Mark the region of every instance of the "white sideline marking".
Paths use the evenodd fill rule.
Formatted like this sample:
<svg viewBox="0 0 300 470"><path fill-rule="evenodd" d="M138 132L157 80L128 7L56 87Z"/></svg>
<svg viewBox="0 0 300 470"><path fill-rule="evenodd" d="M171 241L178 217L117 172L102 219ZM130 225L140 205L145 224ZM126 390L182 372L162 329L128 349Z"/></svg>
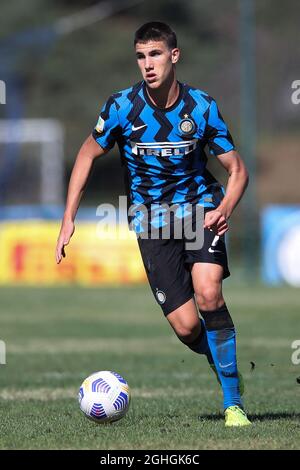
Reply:
<svg viewBox="0 0 300 470"><path fill-rule="evenodd" d="M173 354L175 350L178 353L185 353L185 348L180 344L175 336L170 337L148 338L100 338L57 338L53 338L30 339L21 343L11 343L7 344L7 351L11 354L59 354L66 353L74 354L108 352L118 355L131 354L142 354L151 352L151 355L166 355ZM278 337L274 338L257 337L253 338L245 339L240 335L238 339L240 347L261 348L265 348L290 349L291 340Z"/></svg>
<svg viewBox="0 0 300 470"><path fill-rule="evenodd" d="M24 389L20 390L7 388L0 391L0 399L7 401L18 400L19 402L33 400L44 401L53 401L61 399L72 399L77 400L77 397L79 388L72 387L64 388L61 387L57 388L50 388L42 387L44 388ZM131 390L132 397L147 398L153 398L166 397L166 395L176 397L183 397L187 396L189 397L215 394L215 390L210 389L208 390L198 390L196 386L195 388L178 389L172 388L142 389L136 388Z"/></svg>
<svg viewBox="0 0 300 470"><path fill-rule="evenodd" d="M174 346L169 339L164 337L158 338L121 338L101 338L99 335L99 338L57 338L53 339L51 338L31 339L22 343L9 343L7 346L9 353L22 354L30 353L34 354L47 353L53 354L70 353L74 354L78 353L97 352L111 352L120 355L126 353L143 353L151 351L151 355L168 354L174 351Z"/></svg>

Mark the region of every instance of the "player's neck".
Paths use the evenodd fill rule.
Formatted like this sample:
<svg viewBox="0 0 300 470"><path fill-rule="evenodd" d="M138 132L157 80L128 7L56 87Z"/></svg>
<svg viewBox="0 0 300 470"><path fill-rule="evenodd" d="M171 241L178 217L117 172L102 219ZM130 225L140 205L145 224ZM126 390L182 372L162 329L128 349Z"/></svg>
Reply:
<svg viewBox="0 0 300 470"><path fill-rule="evenodd" d="M170 80L165 82L159 89L151 89L146 86L146 90L149 97L152 103L156 106L160 108L168 108L172 106L176 101L179 95L180 89L179 83L178 83L174 74L170 79Z"/></svg>

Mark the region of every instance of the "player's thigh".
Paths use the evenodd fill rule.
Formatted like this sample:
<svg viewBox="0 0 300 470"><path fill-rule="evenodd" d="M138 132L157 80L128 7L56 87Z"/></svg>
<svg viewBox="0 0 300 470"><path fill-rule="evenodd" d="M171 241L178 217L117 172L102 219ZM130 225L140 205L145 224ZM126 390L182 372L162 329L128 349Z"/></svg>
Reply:
<svg viewBox="0 0 300 470"><path fill-rule="evenodd" d="M225 240L225 236L218 236L212 231L208 229L204 229L203 236L203 244L200 248L188 247L186 244L185 257L186 262L191 266L195 263L208 263L214 265L220 265L223 269L223 279L227 278L230 274L228 267L228 262L226 246ZM212 273L216 272L212 267ZM215 270L218 272L220 270Z"/></svg>
<svg viewBox="0 0 300 470"><path fill-rule="evenodd" d="M156 300L163 310L164 315L167 315L180 307L194 296L190 271L188 266L184 263L184 244L182 240L165 240L143 239L139 238L138 241L141 254L148 279L151 289Z"/></svg>
<svg viewBox="0 0 300 470"><path fill-rule="evenodd" d="M222 291L222 283L224 275L222 266L218 264L202 262L195 262L191 267L191 273L193 286L195 294L196 300L199 306L203 303L208 304L217 304L215 308L221 306L224 302Z"/></svg>

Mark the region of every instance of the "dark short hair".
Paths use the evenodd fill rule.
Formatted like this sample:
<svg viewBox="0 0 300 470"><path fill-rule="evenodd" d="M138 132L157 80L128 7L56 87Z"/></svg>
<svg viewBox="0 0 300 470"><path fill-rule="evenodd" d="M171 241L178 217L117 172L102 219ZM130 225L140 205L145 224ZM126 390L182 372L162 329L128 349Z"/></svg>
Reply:
<svg viewBox="0 0 300 470"><path fill-rule="evenodd" d="M134 46L139 42L141 43L145 43L149 41L165 41L170 49L173 49L177 47L177 38L175 33L167 24L160 22L148 22L143 25L136 31L134 39Z"/></svg>

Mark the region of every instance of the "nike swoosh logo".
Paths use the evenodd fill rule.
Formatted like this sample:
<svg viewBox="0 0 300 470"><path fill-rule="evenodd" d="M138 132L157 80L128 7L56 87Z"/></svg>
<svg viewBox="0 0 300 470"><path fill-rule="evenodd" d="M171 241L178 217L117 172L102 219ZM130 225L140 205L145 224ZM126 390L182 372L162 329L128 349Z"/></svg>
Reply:
<svg viewBox="0 0 300 470"><path fill-rule="evenodd" d="M219 364L220 368L224 368L228 367L234 363L232 361L231 363L223 365L220 363Z"/></svg>
<svg viewBox="0 0 300 470"><path fill-rule="evenodd" d="M209 253L214 253L219 252L217 253L222 253L222 251L218 250L214 250L210 247L208 250Z"/></svg>
<svg viewBox="0 0 300 470"><path fill-rule="evenodd" d="M147 124L139 126L135 127L136 126L132 125L132 131L136 131L141 129L147 126Z"/></svg>

